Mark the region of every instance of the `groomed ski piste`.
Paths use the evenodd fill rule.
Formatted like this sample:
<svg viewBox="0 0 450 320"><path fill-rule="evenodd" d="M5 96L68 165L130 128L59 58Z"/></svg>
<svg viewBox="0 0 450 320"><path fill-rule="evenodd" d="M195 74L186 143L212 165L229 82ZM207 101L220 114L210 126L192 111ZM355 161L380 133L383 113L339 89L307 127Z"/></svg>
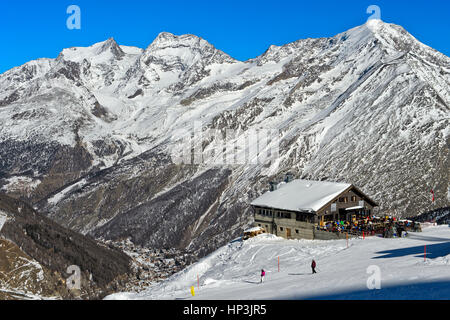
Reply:
<svg viewBox="0 0 450 320"><path fill-rule="evenodd" d="M237 239L161 283L156 284L139 293L115 293L105 299L151 299L162 300L179 299L218 300L251 300L255 299L270 300L282 299L345 300L426 300L433 299L446 300L450 299L450 228L446 225L424 227L422 232L410 232L406 238L392 238L388 239L377 237L355 238L347 240L287 240L267 233L244 241ZM317 263L317 274L312 274L310 265L313 258ZM264 282L260 283L261 268L267 271ZM193 285L195 292L195 297L190 293Z"/></svg>

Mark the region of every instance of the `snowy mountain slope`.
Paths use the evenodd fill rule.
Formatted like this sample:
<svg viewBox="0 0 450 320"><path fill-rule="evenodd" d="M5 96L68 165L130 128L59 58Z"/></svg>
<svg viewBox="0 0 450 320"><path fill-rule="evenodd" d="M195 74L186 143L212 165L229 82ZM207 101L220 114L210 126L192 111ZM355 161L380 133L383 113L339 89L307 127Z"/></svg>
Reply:
<svg viewBox="0 0 450 320"><path fill-rule="evenodd" d="M235 240L165 281L150 287L146 291L139 293L116 293L105 299L198 299L202 300L243 299L439 299L447 300L450 296L450 275L448 271L450 260L450 229L446 225L434 227L424 228L423 233L410 233L408 237L387 239L374 237L350 239L348 249L345 240L322 241L318 240L287 240L271 235L260 235L246 241ZM373 272L370 266L378 266L380 273L380 289L368 290L367 283ZM318 274L312 275L310 265L313 258L317 263ZM261 267L266 270L265 282L261 284L259 278ZM195 286L195 297L190 296L190 286ZM427 246L427 259L424 260L424 245ZM278 256L280 260L280 271L278 271ZM200 287L198 289L197 276L199 276Z"/></svg>
<svg viewBox="0 0 450 320"><path fill-rule="evenodd" d="M177 36L162 32L147 49L119 46L113 39L85 48L66 49L57 58L33 61L0 75L0 187L4 192L27 199L61 223L82 232L112 238L128 235L137 228L143 228L139 242L163 246L184 246L205 254L241 233L243 227L251 223L249 202L266 190L268 181L280 179L289 170L300 178L335 180L355 184L381 204L383 213L401 216L411 216L430 209L429 188L436 191L435 207L448 206L449 152L450 58L420 43L399 26L378 21L369 22L330 38L300 40L280 47L271 46L263 55L245 62L236 61L204 40L192 35ZM215 129L225 135L227 129L236 129L235 136L227 137L227 146L238 144L240 154L249 154L249 147L239 139L258 129L271 129L278 132L279 158L269 163L249 163L223 166L217 164L218 154L205 158L203 163L190 166L174 163L173 156L182 152L180 130L192 130L199 120L204 129ZM165 213L155 213L151 206L161 201L205 202L186 206L180 219L175 217L181 210L174 210L154 228L141 223L160 219ZM223 138L194 137L193 144L207 151L224 146ZM210 179L212 169L219 182L216 187L198 182L197 178ZM160 241L151 234L170 234L171 241ZM189 191L197 185L202 186L198 193ZM209 194L205 201L197 195ZM177 225L186 220L189 225Z"/></svg>

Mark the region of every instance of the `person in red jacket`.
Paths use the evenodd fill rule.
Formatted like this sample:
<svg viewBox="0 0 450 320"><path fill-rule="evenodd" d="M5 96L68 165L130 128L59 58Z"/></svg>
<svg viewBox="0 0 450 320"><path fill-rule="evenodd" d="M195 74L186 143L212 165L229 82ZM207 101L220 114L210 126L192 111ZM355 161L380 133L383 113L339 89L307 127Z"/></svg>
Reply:
<svg viewBox="0 0 450 320"><path fill-rule="evenodd" d="M314 259L313 258L311 265L312 270L312 274L317 273L315 270L316 266L316 263Z"/></svg>
<svg viewBox="0 0 450 320"><path fill-rule="evenodd" d="M265 275L265 271L263 268L261 271L261 284L264 280Z"/></svg>

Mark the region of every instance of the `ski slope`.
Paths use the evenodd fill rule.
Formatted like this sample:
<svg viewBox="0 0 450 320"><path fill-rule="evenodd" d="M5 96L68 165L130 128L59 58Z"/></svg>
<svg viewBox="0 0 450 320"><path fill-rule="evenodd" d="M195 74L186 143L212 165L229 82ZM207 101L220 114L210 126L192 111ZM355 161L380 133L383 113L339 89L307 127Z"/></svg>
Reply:
<svg viewBox="0 0 450 320"><path fill-rule="evenodd" d="M152 286L142 293L116 293L105 299L198 299L202 300L253 299L450 299L450 229L447 225L426 227L421 233L409 233L407 238L384 239L377 237L350 239L347 247L347 240L289 240L266 234L244 241L237 239L163 282ZM381 288L369 290L367 286L368 279L374 274L368 272L368 266L377 266L380 271ZM318 273L312 276L310 266L312 258L316 260ZM261 283L259 278L261 267L266 270L265 282ZM190 286L195 286L195 297L190 294ZM426 261L423 257L426 244ZM278 256L280 261L280 271L278 271Z"/></svg>

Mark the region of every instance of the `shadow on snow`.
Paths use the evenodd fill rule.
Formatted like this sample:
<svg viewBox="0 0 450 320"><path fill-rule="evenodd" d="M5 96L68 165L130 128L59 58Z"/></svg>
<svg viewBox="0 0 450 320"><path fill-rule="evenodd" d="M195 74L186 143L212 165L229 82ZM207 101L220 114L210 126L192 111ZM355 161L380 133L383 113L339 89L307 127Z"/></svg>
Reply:
<svg viewBox="0 0 450 320"><path fill-rule="evenodd" d="M424 257L425 250L424 246L415 246L413 247L401 248L397 249L393 249L376 252L376 254L381 254L381 256L373 257L373 259L388 258L394 258L407 256L411 255L415 255L417 257ZM450 241L436 244L426 244L426 257L432 259L439 257L445 256L450 254Z"/></svg>
<svg viewBox="0 0 450 320"><path fill-rule="evenodd" d="M367 289L342 291L333 293L313 296L298 296L286 297L283 299L315 300L450 300L450 281L436 281L434 282L424 282L412 284L404 284L392 285L385 287L381 284L381 289L375 289L371 290Z"/></svg>

